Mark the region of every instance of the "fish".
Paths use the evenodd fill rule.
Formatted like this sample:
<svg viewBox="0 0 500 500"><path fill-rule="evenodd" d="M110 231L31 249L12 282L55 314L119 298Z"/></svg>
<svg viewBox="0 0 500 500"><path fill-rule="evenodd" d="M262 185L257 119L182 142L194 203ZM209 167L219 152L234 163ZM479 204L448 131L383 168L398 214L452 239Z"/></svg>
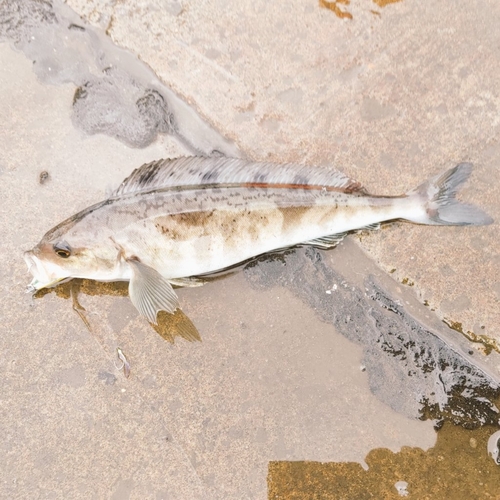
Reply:
<svg viewBox="0 0 500 500"><path fill-rule="evenodd" d="M315 167L296 164L277 164L222 157L183 157L153 161L135 169L108 198L73 215L48 231L33 249L23 254L33 279L27 290L33 292L75 278L103 281L128 281L129 296L134 306L149 322L156 324L159 310L174 313L180 303L172 286L195 286L203 283L201 277L227 269L260 255L298 245L312 245L324 248L333 248L351 231L373 227L382 222L401 219L417 224L461 226L490 224L494 221L480 208L458 201L455 194L472 172L471 163L462 163L429 179L403 195L395 196L372 195L359 183L332 167Z"/></svg>

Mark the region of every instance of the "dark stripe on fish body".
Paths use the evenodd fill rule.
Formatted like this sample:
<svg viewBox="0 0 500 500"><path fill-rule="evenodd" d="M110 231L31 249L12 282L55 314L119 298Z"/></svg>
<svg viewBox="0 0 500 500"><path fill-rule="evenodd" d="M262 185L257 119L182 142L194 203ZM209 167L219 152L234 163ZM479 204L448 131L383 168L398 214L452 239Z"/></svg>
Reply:
<svg viewBox="0 0 500 500"><path fill-rule="evenodd" d="M253 182L251 183L247 183L241 184L241 187L268 189L291 189L314 190L332 192L336 192L348 194L355 194L365 195L366 193L361 184L354 182L342 188L329 186L302 184L273 184ZM228 185L227 187L232 187Z"/></svg>

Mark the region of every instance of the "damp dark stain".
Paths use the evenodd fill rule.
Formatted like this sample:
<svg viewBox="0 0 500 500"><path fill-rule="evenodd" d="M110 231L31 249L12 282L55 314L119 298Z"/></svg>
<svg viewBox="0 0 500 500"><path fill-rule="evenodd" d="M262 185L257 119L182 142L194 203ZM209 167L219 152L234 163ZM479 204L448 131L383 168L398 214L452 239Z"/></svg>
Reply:
<svg viewBox="0 0 500 500"><path fill-rule="evenodd" d="M48 294L55 293L57 297L65 299L71 299L73 287L77 286L78 294L82 293L91 296L101 296L128 297L128 282L99 282L91 280L81 279L83 280L75 279L71 281L57 286L53 288L48 288L37 291L33 298L37 299L43 297ZM186 315L179 308L172 314L162 311L159 312L157 317L158 325L149 323L153 329L165 340L173 344L177 336L191 342L196 341L201 341L201 337L196 327ZM131 302L129 307L134 308ZM82 307L84 315L85 310ZM75 320L78 320L75 314Z"/></svg>
<svg viewBox="0 0 500 500"><path fill-rule="evenodd" d="M77 87L74 94L73 99L73 107L79 100L84 99L88 96L88 92L86 87L90 84L87 83L82 86Z"/></svg>
<svg viewBox="0 0 500 500"><path fill-rule="evenodd" d="M86 31L84 27L73 23L71 23L68 27L69 30L73 30L77 31L84 32Z"/></svg>
<svg viewBox="0 0 500 500"><path fill-rule="evenodd" d="M385 448L371 449L365 460L369 468L365 471L359 463L350 462L326 463L299 461L274 461L269 463L267 480L268 486L268 500L284 499L331 499L356 500L373 498L382 499L392 499L403 498L396 488L396 483L403 480L407 485L405 498L443 500L452 498L459 499L498 499L500 488L500 469L487 453L487 443L489 438L499 427L487 426L472 431L447 423L438 431L436 445L427 451L417 448L403 447L397 454Z"/></svg>

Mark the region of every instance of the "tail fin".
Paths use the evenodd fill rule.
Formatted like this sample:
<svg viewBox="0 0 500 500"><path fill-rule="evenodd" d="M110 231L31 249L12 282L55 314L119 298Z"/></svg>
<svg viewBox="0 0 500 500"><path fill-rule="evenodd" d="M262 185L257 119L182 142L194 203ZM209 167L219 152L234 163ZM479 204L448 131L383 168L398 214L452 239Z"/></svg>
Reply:
<svg viewBox="0 0 500 500"><path fill-rule="evenodd" d="M480 209L474 206L462 203L455 199L456 194L461 185L467 180L472 171L472 164L468 163L461 163L453 168L428 180L407 194L409 196L416 196L420 197L426 212L419 217L414 219L408 219L422 224L447 225L486 225L492 223L493 219Z"/></svg>

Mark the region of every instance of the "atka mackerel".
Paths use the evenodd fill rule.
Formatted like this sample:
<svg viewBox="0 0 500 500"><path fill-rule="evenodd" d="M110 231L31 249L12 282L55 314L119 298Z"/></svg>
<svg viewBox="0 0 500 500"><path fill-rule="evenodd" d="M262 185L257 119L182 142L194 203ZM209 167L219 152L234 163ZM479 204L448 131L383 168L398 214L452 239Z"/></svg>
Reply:
<svg viewBox="0 0 500 500"><path fill-rule="evenodd" d="M492 223L492 219L478 208L458 202L455 198L458 189L470 175L473 166L463 163L427 181L404 195L393 197L371 196L360 184L331 168L284 164L256 163L238 159L186 157L173 160L162 160L147 164L135 170L109 198L74 215L50 230L33 250L25 253L25 259L34 278L28 289L34 291L73 278L85 278L100 281L129 281L129 295L134 305L150 322L155 323L158 311L173 312L180 306L172 285L189 285L196 282L190 278L222 270L260 254L299 244L333 247L350 231L394 219L403 219L420 224L447 225L480 225Z"/></svg>

